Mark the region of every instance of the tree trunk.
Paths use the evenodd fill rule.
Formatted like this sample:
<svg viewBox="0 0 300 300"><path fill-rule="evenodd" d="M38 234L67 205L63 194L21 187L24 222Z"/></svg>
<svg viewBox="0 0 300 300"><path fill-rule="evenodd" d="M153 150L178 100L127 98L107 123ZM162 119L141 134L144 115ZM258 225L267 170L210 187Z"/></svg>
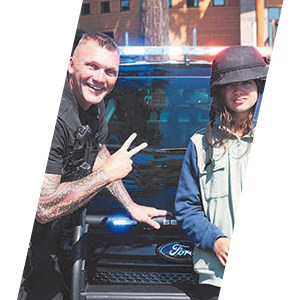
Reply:
<svg viewBox="0 0 300 300"><path fill-rule="evenodd" d="M141 0L141 31L144 38L144 46L168 46L169 42L169 29L168 6L168 0Z"/></svg>

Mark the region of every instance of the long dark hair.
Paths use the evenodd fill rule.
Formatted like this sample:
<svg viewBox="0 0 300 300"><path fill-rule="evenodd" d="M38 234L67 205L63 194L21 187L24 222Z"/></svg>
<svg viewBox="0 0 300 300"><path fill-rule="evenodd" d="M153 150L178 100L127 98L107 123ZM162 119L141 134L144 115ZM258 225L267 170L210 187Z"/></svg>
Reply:
<svg viewBox="0 0 300 300"><path fill-rule="evenodd" d="M221 86L216 88L213 95L213 100L209 116L210 118L209 126L213 128L217 129L217 140L212 145L222 145L226 151L224 143L227 138L234 132L241 132L243 135L249 132L252 139L253 137L253 128L254 130L253 122L253 118L256 106L256 104L248 111L248 116L242 123L238 123L235 118L234 112L226 106L225 101L224 92L225 86ZM257 86L258 95L261 89L260 82L255 81Z"/></svg>

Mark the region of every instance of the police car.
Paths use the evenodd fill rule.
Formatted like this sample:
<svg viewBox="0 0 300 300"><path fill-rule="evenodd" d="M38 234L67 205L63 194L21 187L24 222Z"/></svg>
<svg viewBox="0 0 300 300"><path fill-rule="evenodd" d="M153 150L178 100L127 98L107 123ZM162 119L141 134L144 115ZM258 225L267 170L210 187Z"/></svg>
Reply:
<svg viewBox="0 0 300 300"><path fill-rule="evenodd" d="M138 204L152 206L161 209L165 209L174 214L174 200L182 162L189 139L195 132L205 127L208 121L211 102L209 87L210 69L213 56L222 48L180 47L120 47L121 62L118 80L113 91L106 99L106 118L109 128L106 144L111 153L117 150L132 132L137 132L136 145L144 141L148 142L148 147L133 157L133 170L123 181L133 200ZM193 271L192 264L193 246L180 229L174 216L156 218L161 225L159 230L152 229L143 224L139 224L128 215L104 190L94 198L82 218L82 223L75 228L73 241L74 253L71 296L73 300L94 299L149 299L153 300L178 299L197 299L197 276ZM269 58L269 49L262 48L263 55Z"/></svg>

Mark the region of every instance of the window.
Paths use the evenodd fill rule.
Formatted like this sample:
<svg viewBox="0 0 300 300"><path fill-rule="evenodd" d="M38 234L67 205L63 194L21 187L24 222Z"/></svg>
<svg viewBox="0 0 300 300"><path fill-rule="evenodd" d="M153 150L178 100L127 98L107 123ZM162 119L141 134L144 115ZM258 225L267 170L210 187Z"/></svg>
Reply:
<svg viewBox="0 0 300 300"><path fill-rule="evenodd" d="M225 0L213 0L213 6L225 6Z"/></svg>
<svg viewBox="0 0 300 300"><path fill-rule="evenodd" d="M280 15L280 11L281 11L279 7L271 7L268 9L269 19L269 20L274 19L279 19Z"/></svg>
<svg viewBox="0 0 300 300"><path fill-rule="evenodd" d="M198 7L198 0L188 0L186 1L187 7Z"/></svg>
<svg viewBox="0 0 300 300"><path fill-rule="evenodd" d="M272 47L273 47L276 35L277 32L280 15L281 9L278 7L269 7L268 9L269 27L269 46Z"/></svg>
<svg viewBox="0 0 300 300"><path fill-rule="evenodd" d="M81 14L82 15L89 15L90 13L90 3L84 3L83 5L82 3Z"/></svg>
<svg viewBox="0 0 300 300"><path fill-rule="evenodd" d="M186 67L184 64L160 64L148 65L141 64L120 66L118 80L114 89L105 100L106 104L106 120L109 126L109 136L106 141L109 144L122 144L122 140L129 135L134 127L138 135L137 142L143 141L147 141L151 147L174 148L186 147L188 143L189 138L197 128L204 128L209 120L209 114L211 103L209 80L210 65L201 63ZM176 128L176 134L174 134L174 128Z"/></svg>
<svg viewBox="0 0 300 300"><path fill-rule="evenodd" d="M120 3L120 8L121 6L120 10L121 12L124 11L129 11L130 9L130 0L121 0Z"/></svg>
<svg viewBox="0 0 300 300"><path fill-rule="evenodd" d="M109 13L110 11L110 1L105 1L101 2L101 13Z"/></svg>

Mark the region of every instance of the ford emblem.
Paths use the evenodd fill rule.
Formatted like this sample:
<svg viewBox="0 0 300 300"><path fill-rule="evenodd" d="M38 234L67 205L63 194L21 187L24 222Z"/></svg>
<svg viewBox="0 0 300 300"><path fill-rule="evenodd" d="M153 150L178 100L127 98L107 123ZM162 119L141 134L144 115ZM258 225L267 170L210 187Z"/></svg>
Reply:
<svg viewBox="0 0 300 300"><path fill-rule="evenodd" d="M194 254L194 246L192 242L186 241L175 241L177 242L172 242L158 246L156 250L157 255L165 259L173 262L182 263L191 263L193 254Z"/></svg>

